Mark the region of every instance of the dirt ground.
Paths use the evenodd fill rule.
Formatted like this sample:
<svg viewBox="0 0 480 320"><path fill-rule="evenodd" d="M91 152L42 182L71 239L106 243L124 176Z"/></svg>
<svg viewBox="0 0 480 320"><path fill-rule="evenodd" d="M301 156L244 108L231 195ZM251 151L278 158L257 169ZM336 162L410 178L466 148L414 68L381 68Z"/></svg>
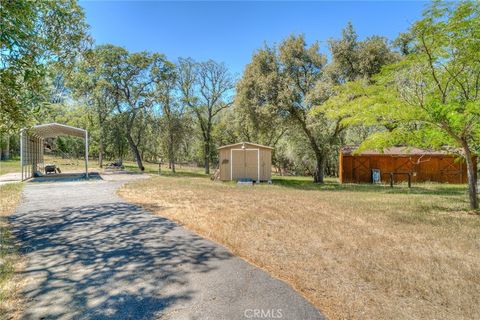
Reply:
<svg viewBox="0 0 480 320"><path fill-rule="evenodd" d="M417 185L412 188L396 187L340 185L332 182L318 186L303 178L275 179L274 184L249 187L238 187L232 183L213 182L206 178L184 177L156 177L126 185L118 193L127 200L140 204L162 216L175 220L201 235L223 244L236 254L268 271L275 276L291 284L331 319L480 319L480 217L469 212L465 186L431 184Z"/></svg>

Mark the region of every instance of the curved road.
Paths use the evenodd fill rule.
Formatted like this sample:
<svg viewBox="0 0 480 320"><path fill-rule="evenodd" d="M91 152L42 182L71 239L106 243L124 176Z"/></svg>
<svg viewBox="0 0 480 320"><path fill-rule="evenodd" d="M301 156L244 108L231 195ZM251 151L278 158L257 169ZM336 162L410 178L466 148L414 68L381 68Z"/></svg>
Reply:
<svg viewBox="0 0 480 320"><path fill-rule="evenodd" d="M288 285L271 277L263 271L234 256L221 246L201 238L171 221L154 215L137 206L125 202L115 195L115 191L122 183L135 177L128 175L103 176L106 180L83 182L27 183L23 193L22 202L12 217L14 232L27 259L27 264L24 271L27 281L24 291L26 302L23 319L223 319L227 320L244 319L323 319L322 315Z"/></svg>

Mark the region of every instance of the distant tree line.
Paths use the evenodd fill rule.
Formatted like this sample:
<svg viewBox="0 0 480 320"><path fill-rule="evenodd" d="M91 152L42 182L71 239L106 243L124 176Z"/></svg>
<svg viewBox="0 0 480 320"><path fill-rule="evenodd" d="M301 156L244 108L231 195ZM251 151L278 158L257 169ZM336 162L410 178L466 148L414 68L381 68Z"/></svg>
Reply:
<svg viewBox="0 0 480 320"><path fill-rule="evenodd" d="M88 129L91 137L90 151L102 167L105 161L128 159L135 160L139 169L144 170L144 161L166 163L173 172L178 162L192 162L203 166L206 173L218 165L216 148L221 145L241 141L250 141L275 147L274 164L281 173L312 175L315 183L323 183L325 175L338 175L338 148L347 144L360 145L360 150L368 148L382 149L395 144L446 150L457 153L467 164L471 208L478 208L474 168L471 158L480 152L480 34L479 2L475 1L449 3L434 1L424 10L423 17L393 41L377 35L359 39L351 22L346 26L340 38L328 40L329 59L321 51L319 42L308 43L304 35L290 35L276 45L265 45L256 50L240 78L236 80L223 63L180 58L174 61L159 53L133 52L110 44L93 47L81 8L73 1L1 1L1 75L1 144L3 156L18 147L17 131L32 124L56 121ZM65 138L60 145L73 153L81 147Z"/></svg>

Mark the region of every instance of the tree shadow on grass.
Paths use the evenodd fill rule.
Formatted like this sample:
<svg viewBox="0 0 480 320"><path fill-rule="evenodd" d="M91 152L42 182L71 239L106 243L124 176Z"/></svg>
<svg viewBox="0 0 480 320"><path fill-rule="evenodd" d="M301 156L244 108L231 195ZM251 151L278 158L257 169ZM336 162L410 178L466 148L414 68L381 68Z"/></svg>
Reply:
<svg viewBox="0 0 480 320"><path fill-rule="evenodd" d="M63 317L77 319L151 319L161 316L167 307L179 305L192 299L195 292L187 288L189 273L208 272L215 269L213 261L231 259L229 253L192 234L187 234L174 223L169 220L152 215L138 206L124 203L109 203L105 204L77 207L66 207L56 211L38 210L15 214L11 219L16 237L29 262L23 274L31 279L23 292L27 301L24 319L55 319Z"/></svg>

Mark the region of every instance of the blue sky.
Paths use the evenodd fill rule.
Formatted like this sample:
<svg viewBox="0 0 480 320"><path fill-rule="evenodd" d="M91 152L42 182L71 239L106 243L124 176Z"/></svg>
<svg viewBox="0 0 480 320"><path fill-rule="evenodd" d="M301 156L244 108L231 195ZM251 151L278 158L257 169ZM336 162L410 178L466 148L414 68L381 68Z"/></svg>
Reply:
<svg viewBox="0 0 480 320"><path fill-rule="evenodd" d="M336 38L340 37L342 28L351 20L360 38L375 34L393 39L419 18L426 3L418 1L395 2L391 1L377 1L363 2L359 1L315 2L198 2L124 1L81 1L80 5L85 9L87 21L91 27L91 33L97 44L110 43L125 47L131 51L148 51L164 53L173 62L179 57L191 57L199 61L209 59L225 62L234 74L239 74L250 59L253 52L265 43L277 43L292 33L303 33L309 43L318 40L324 53L328 51L327 40L332 37Z"/></svg>

